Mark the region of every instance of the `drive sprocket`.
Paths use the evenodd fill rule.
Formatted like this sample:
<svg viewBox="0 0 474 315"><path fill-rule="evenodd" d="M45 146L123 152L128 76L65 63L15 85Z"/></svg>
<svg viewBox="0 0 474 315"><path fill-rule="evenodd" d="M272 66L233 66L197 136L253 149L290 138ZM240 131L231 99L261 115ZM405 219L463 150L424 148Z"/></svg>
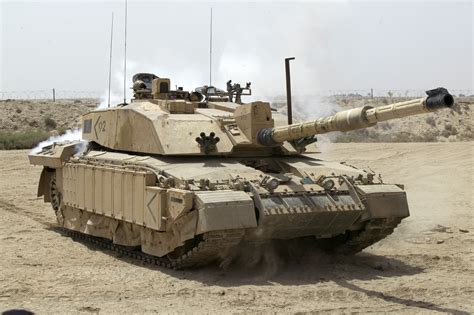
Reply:
<svg viewBox="0 0 474 315"><path fill-rule="evenodd" d="M57 176L53 175L50 180L49 185L49 190L50 194L51 204L56 216L57 221L62 227L64 220L64 216L62 212L61 205L61 193L58 188L57 183L56 177Z"/></svg>

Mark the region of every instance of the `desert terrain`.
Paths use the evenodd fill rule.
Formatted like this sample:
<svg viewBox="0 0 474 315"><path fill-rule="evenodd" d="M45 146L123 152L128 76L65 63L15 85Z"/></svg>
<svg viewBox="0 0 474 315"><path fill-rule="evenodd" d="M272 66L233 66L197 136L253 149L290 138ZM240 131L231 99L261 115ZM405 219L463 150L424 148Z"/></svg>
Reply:
<svg viewBox="0 0 474 315"><path fill-rule="evenodd" d="M19 132L31 130L53 128L64 129L73 128L76 122L80 124L80 116L98 106L98 101L89 99L75 100L58 100L55 102L48 100L4 100L0 101L0 131L14 131ZM57 123L48 123L47 117Z"/></svg>
<svg viewBox="0 0 474 315"><path fill-rule="evenodd" d="M36 185L42 168L30 166L27 159L28 150L0 151L0 246L1 250L0 271L0 310L26 309L39 314L137 314L161 312L170 313L359 313L439 313L466 314L474 312L474 235L473 207L474 153L474 142L448 142L444 143L320 143L321 158L346 161L350 164L382 173L385 182L405 184L411 213L391 236L352 257L332 256L316 251L290 259L284 259L276 256L266 264L257 266L232 265L226 270L214 266L193 270L178 271L147 265L99 248L72 240L64 235L56 228L52 208L36 196Z"/></svg>
<svg viewBox="0 0 474 315"><path fill-rule="evenodd" d="M53 102L50 100L8 100L0 100L0 150L9 149L29 149L53 135L63 134L68 130L76 128L81 126L81 115L96 108L100 101L91 99L59 100Z"/></svg>

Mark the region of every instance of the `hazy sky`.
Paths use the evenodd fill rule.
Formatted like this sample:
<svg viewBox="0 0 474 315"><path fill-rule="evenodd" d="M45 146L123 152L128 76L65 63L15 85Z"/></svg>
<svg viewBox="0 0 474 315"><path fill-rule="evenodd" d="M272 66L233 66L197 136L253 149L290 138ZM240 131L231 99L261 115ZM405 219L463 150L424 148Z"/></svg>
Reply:
<svg viewBox="0 0 474 315"><path fill-rule="evenodd" d="M241 82L252 81L254 92L259 95L284 94L284 58L290 56L297 57L292 64L292 84L297 93L310 94L316 90L409 89L419 90L442 86L455 90L473 88L473 1L405 2L395 1L281 2L160 2L128 0L127 86L131 86L131 76L137 72L151 72L163 77L170 77L173 84L191 89L209 82L209 9L213 7L213 84L223 87L228 79ZM111 12L115 13L113 61L114 93L120 93L123 68L124 1L101 2L71 1L52 2L46 1L25 2L1 0L0 28L0 91L37 90L45 89L105 91L107 87L109 55Z"/></svg>

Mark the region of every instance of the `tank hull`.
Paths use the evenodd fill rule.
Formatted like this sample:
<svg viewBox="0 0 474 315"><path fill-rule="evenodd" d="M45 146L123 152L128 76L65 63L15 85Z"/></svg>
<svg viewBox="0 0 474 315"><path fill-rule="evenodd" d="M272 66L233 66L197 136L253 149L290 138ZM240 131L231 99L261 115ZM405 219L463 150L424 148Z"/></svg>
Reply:
<svg viewBox="0 0 474 315"><path fill-rule="evenodd" d="M234 249L245 244L256 244L280 240L311 239L314 245L345 253L355 253L389 235L400 221L409 215L405 191L396 185L384 184L370 173L339 163L322 161L313 156L276 156L267 158L169 157L112 152L98 148L76 153L80 143L64 143L45 148L42 152L30 155L30 163L44 165L37 194L51 203L61 226L77 236L100 238L114 245L137 249L167 267L182 268L204 265L231 256Z"/></svg>

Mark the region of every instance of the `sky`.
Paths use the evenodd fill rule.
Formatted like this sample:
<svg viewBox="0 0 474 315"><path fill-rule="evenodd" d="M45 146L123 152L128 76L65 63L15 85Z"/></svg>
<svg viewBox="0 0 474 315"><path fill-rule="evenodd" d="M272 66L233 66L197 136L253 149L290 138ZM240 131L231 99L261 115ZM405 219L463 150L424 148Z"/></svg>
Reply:
<svg viewBox="0 0 474 315"><path fill-rule="evenodd" d="M454 90L473 90L473 1L383 1L253 2L173 2L128 0L127 55L127 86L132 86L131 77L136 72L149 72L171 79L172 85L183 86L186 91L209 83L209 45L210 7L213 11L212 85L224 88L227 80L244 83L251 81L254 94L264 96L285 95L284 57L295 57L291 69L294 94L310 95L316 91L349 90L424 90L441 86ZM114 16L112 79L112 94L121 95L123 88L124 35L124 1L39 1L29 2L0 0L0 91L17 91L49 89L91 91L106 91L108 84L109 54L112 11Z"/></svg>

